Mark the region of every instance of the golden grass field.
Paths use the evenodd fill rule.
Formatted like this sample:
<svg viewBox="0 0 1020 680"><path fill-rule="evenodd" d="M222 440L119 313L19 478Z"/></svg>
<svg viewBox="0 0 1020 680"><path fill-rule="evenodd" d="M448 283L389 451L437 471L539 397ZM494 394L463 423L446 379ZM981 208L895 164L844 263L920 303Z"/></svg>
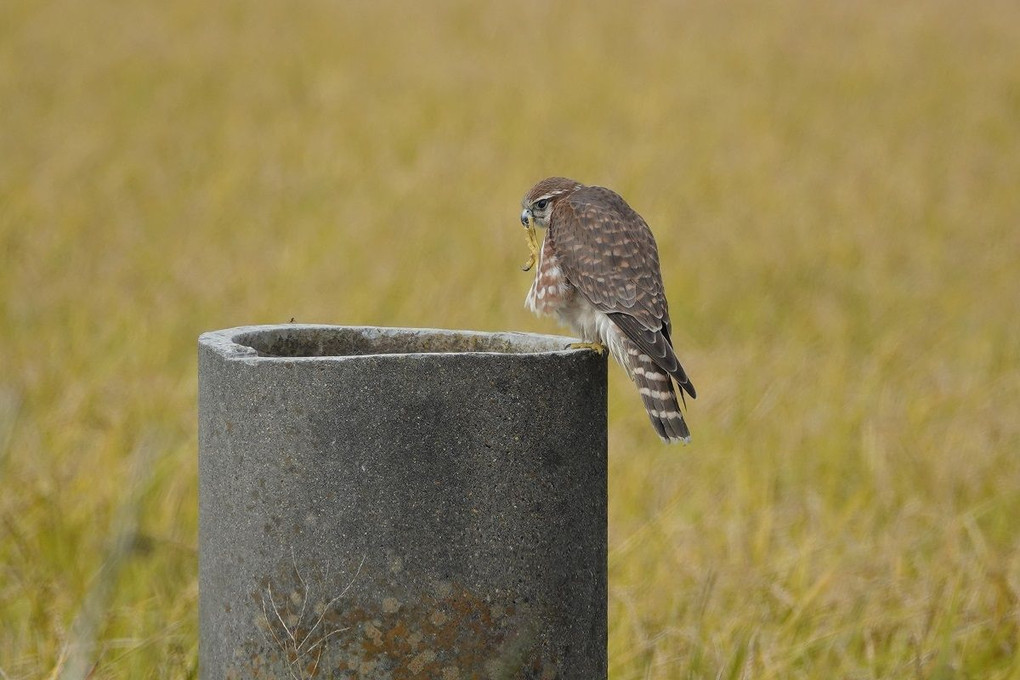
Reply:
<svg viewBox="0 0 1020 680"><path fill-rule="evenodd" d="M185 678L197 674L196 340L199 332L249 323L310 322L558 332L522 307L531 276L518 270L526 254L518 200L534 181L554 173L616 188L649 221L658 238L678 349L701 395L687 410L695 442L684 449L660 444L622 370L610 372L610 677L616 680L695 678L1020 678L1020 8L1014 0L902 2L537 2L161 2L4 0L0 13L0 678Z"/></svg>

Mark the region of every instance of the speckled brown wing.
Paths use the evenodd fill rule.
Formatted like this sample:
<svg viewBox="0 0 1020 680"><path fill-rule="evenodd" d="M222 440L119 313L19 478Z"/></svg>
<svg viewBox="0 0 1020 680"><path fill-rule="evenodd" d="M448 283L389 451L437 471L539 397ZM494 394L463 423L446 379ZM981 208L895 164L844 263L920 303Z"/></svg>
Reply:
<svg viewBox="0 0 1020 680"><path fill-rule="evenodd" d="M591 186L579 189L556 205L551 216L549 234L567 280L597 309L607 314L628 338L693 397L697 394L675 354L670 339L671 328L655 240L646 222L623 198L609 189Z"/></svg>
<svg viewBox="0 0 1020 680"><path fill-rule="evenodd" d="M601 187L583 187L556 204L551 217L549 233L571 281L591 303L606 312L623 312L635 317L647 328L660 328L668 318L655 241L647 224L617 193Z"/></svg>

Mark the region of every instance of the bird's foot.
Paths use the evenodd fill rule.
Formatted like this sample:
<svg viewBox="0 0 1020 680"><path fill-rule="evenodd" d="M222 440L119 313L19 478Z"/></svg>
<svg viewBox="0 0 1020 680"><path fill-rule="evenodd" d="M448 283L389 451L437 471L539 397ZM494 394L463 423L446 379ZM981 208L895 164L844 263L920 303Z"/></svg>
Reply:
<svg viewBox="0 0 1020 680"><path fill-rule="evenodd" d="M600 355L606 352L606 346L598 342L579 342L577 343L572 343L566 347L569 349L588 349L593 351Z"/></svg>

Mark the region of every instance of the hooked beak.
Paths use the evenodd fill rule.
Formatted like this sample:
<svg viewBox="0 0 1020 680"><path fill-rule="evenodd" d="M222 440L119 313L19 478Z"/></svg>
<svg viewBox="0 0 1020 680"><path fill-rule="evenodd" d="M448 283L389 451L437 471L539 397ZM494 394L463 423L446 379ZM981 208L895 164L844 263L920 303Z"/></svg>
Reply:
<svg viewBox="0 0 1020 680"><path fill-rule="evenodd" d="M529 227L533 218L532 212L528 209L524 209L521 214L521 222L524 227Z"/></svg>

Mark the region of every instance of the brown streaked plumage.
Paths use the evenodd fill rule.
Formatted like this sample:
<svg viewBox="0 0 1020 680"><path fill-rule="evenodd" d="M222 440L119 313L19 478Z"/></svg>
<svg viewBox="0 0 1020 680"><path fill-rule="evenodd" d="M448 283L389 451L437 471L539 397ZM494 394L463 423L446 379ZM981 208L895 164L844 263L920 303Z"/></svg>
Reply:
<svg viewBox="0 0 1020 680"><path fill-rule="evenodd" d="M637 386L650 419L659 436L669 442L688 442L691 436L677 401L673 381L694 399L696 391L674 352L671 339L671 327L655 240L646 222L622 197L607 188L584 185L568 178L552 177L539 182L523 197L521 220L526 226L529 221L548 230L540 250L534 282L526 298L526 306L537 314L555 316L587 342L597 342L607 347Z"/></svg>

